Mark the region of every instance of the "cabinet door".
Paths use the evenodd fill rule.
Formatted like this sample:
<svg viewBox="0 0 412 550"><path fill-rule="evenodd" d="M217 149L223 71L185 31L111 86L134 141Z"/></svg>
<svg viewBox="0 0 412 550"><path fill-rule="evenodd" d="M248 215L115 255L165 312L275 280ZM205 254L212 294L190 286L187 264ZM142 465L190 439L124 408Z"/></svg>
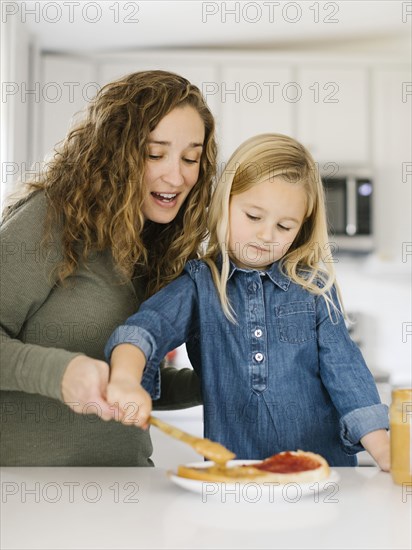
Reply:
<svg viewBox="0 0 412 550"><path fill-rule="evenodd" d="M301 94L301 98L297 104L298 110L298 139L309 148L316 160L320 162L332 162L341 165L369 165L369 146L368 137L369 125L368 84L368 74L366 68L337 68L321 65L302 68L298 70L298 78Z"/></svg>
<svg viewBox="0 0 412 550"><path fill-rule="evenodd" d="M69 128L77 118L82 116L82 111L96 94L100 86L96 81L96 71L92 62L56 55L42 55L42 83L40 103L40 115L39 142L37 154L38 158L51 155L56 144L64 138Z"/></svg>
<svg viewBox="0 0 412 550"><path fill-rule="evenodd" d="M381 259L395 262L401 268L410 266L411 258L411 208L412 158L411 151L412 89L410 68L406 66L397 68L375 69L372 73L372 82L374 114L372 124L373 136L373 161L375 177L375 196L374 223L377 247Z"/></svg>
<svg viewBox="0 0 412 550"><path fill-rule="evenodd" d="M274 64L269 61L265 64L243 65L242 66L226 65L222 66L221 77L219 84L219 99L221 103L221 112L219 129L221 156L222 160L226 161L237 147L245 140L254 135L262 133L280 133L294 135L294 121L293 112L295 104L295 85L293 81L291 68Z"/></svg>
<svg viewBox="0 0 412 550"><path fill-rule="evenodd" d="M31 144L33 140L31 122L39 100L39 89L32 80L33 68L33 60L30 53L35 51L27 27L16 17L7 24L2 25L1 50L1 78L2 82L1 113L1 168L2 176L0 190L0 213L3 209L3 201L7 196L15 191L19 181L24 181L26 170L30 169L31 162L37 159L31 157ZM36 87L36 93L32 92Z"/></svg>

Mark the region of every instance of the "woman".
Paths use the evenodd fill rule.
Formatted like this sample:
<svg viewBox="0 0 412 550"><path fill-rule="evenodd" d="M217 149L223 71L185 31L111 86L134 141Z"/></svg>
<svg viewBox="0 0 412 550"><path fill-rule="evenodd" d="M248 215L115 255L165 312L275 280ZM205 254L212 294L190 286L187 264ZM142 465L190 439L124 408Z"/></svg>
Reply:
<svg viewBox="0 0 412 550"><path fill-rule="evenodd" d="M115 327L134 311L140 302L178 276L187 260L194 257L206 232L206 214L216 162L213 118L199 90L182 77L164 71L148 71L130 75L103 87L89 107L84 120L70 132L43 173L29 185L27 196L7 210L1 230L2 248L5 252L2 264L1 335L2 465L47 465L142 466L151 465L152 446L147 432L117 421L116 407L111 407L105 398L110 369L104 359L104 344ZM191 370L163 369L161 407L168 408L172 402L182 407L194 405L199 398L197 381Z"/></svg>

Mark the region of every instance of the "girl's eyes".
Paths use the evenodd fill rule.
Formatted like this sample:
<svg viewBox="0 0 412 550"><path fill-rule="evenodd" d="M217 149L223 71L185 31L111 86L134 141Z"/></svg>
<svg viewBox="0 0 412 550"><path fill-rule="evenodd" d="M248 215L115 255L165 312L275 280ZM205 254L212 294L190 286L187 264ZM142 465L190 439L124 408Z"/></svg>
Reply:
<svg viewBox="0 0 412 550"><path fill-rule="evenodd" d="M200 161L197 160L184 158L183 160L187 163L190 164L196 164Z"/></svg>
<svg viewBox="0 0 412 550"><path fill-rule="evenodd" d="M256 216L254 216L248 213L245 213L248 219L249 219L252 221L257 221L261 220L261 218ZM291 229L290 227L286 227L280 224L278 224L278 228L283 231L290 231Z"/></svg>
<svg viewBox="0 0 412 550"><path fill-rule="evenodd" d="M246 214L247 218L253 221L257 221L261 219L260 218L247 213Z"/></svg>

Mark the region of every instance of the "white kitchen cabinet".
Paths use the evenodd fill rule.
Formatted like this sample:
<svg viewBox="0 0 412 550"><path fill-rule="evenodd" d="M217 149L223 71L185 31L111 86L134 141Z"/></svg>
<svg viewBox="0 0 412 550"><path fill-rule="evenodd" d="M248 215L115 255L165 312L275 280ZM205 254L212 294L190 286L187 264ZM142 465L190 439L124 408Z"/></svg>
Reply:
<svg viewBox="0 0 412 550"><path fill-rule="evenodd" d="M412 158L411 128L412 112L412 80L410 67L406 65L383 68L377 68L372 71L372 99L373 109L372 129L374 137L373 148L373 163L375 178L374 226L378 253L382 260L395 262L401 269L411 264L411 250Z"/></svg>
<svg viewBox="0 0 412 550"><path fill-rule="evenodd" d="M300 141L309 148L316 160L323 163L337 163L339 167L344 165L359 166L368 166L370 158L369 152L370 130L369 126L368 75L367 69L363 67L356 67L319 64L320 65L300 66L298 70L298 82L300 87L301 97L297 104L297 136Z"/></svg>
<svg viewBox="0 0 412 550"><path fill-rule="evenodd" d="M50 156L56 144L64 138L70 126L75 122L76 118L82 116L81 112L95 95L99 88L99 84L96 80L96 65L90 61L61 55L50 55L44 54L42 58L42 81L39 93L39 108L40 134L38 139L37 156L41 160L45 155Z"/></svg>
<svg viewBox="0 0 412 550"><path fill-rule="evenodd" d="M274 63L269 60L265 63L233 64L226 63L222 65L219 86L219 99L221 103L220 126L220 147L222 160L227 161L232 152L246 139L257 134L271 132L282 133L290 135L294 135L294 99L297 87L293 84L293 71L290 65L282 65Z"/></svg>
<svg viewBox="0 0 412 550"><path fill-rule="evenodd" d="M23 23L16 18L12 18L6 24L2 25L1 48L1 77L2 81L1 108L1 164L2 182L0 192L0 212L3 207L3 200L15 191L19 181L25 181L25 172L30 170L33 160L30 138L32 121L34 120L33 111L38 101L38 85L36 95L35 71L37 64L37 49L35 41Z"/></svg>

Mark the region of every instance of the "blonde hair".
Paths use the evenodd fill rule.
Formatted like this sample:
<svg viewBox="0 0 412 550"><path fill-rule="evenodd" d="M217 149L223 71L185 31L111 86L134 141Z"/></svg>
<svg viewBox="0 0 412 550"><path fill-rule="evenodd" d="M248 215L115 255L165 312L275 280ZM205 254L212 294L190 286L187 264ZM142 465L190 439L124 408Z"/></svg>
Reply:
<svg viewBox="0 0 412 550"><path fill-rule="evenodd" d="M213 197L209 213L209 224L210 238L204 258L211 270L225 314L231 321L235 321L234 312L228 300L226 289L230 266L229 241L229 206L231 197L237 195L270 178L280 178L294 185L301 185L306 192L307 204L306 216L298 234L289 249L280 261L280 267L283 273L293 281L314 294L324 296L327 302L329 312L329 304L333 304L329 291L336 282L333 262L328 240L325 204L323 186L314 160L305 147L292 138L282 134L263 134L252 137L240 145L230 158L218 181ZM220 255L223 260L220 272L215 262Z"/></svg>
<svg viewBox="0 0 412 550"><path fill-rule="evenodd" d="M50 237L53 225L61 227L63 259L57 270L57 279L61 282L72 274L78 266L80 258L87 260L92 252L110 249L117 267L124 276L130 280L137 266L147 281L146 297L151 295L179 275L188 259L196 257L199 247L206 235L206 217L216 165L215 123L213 117L199 89L184 78L174 73L156 70L133 73L104 86L89 105L84 119L71 130L55 151L55 155L42 172L27 187L29 193L41 190L45 191L48 207L44 234ZM205 137L198 180L174 220L167 224L161 225L145 220L141 210L144 197L144 176L148 136L162 119L175 108L190 105L198 112L205 126Z"/></svg>

